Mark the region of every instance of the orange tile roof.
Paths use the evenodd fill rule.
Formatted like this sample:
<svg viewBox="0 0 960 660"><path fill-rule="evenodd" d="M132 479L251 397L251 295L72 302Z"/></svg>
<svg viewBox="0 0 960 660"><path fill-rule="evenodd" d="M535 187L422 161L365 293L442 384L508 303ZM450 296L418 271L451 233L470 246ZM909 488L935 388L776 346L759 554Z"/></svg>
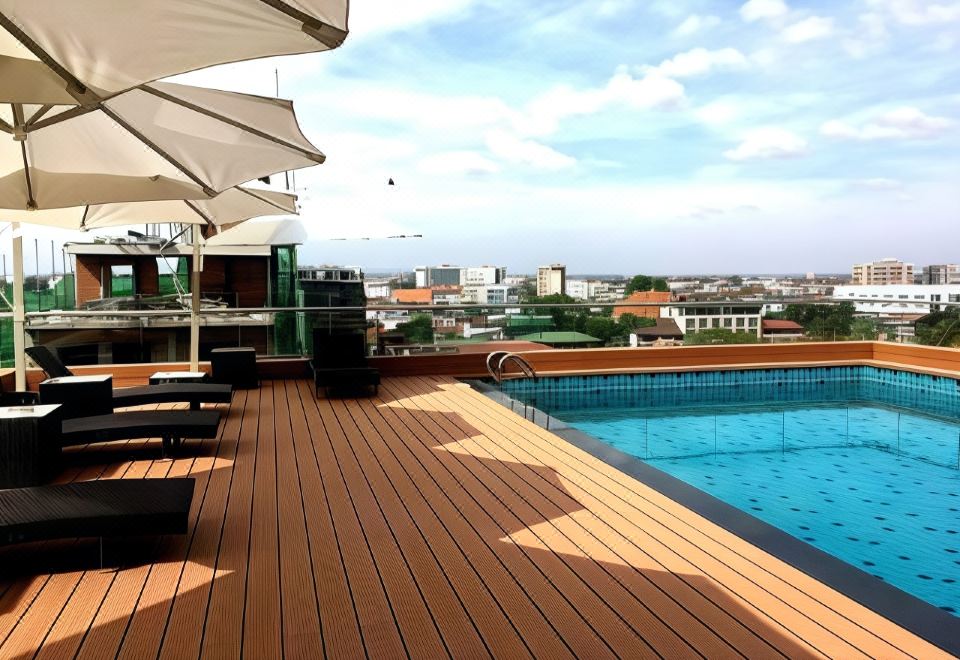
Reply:
<svg viewBox="0 0 960 660"><path fill-rule="evenodd" d="M635 303L642 302L655 302L666 303L670 302L672 298L670 292L645 291L643 292L635 292L626 298L623 302ZM639 317L654 318L660 318L660 307L625 307L615 307L613 311L613 318L618 319L622 314L629 313Z"/></svg>
<svg viewBox="0 0 960 660"><path fill-rule="evenodd" d="M431 304L433 301L433 291L429 289L397 289L392 292L391 297L394 303L405 304Z"/></svg>

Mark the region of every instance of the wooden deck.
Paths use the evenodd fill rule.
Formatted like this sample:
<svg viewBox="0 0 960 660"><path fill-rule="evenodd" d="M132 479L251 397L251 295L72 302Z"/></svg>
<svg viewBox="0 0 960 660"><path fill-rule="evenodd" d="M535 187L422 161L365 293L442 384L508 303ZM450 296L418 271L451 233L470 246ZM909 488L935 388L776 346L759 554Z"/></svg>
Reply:
<svg viewBox="0 0 960 660"><path fill-rule="evenodd" d="M61 480L192 475L197 480L190 535L107 543L107 569L98 568L96 541L84 540L0 549L0 657L250 658L379 657L663 657L938 657L941 651L450 378L433 377L386 378L378 399L317 401L308 381L266 381L261 389L236 392L218 439L187 445L176 460L160 460L158 440L74 451Z"/></svg>

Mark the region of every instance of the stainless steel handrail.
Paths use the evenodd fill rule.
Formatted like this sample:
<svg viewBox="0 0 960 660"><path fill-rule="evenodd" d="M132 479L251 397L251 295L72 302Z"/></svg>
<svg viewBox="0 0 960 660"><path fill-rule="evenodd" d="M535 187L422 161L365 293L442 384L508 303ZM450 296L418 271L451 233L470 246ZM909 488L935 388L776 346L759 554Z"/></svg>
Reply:
<svg viewBox="0 0 960 660"><path fill-rule="evenodd" d="M501 383L504 376L504 368L508 362L514 362L520 369L524 377L531 378L536 378L536 371L528 361L518 354L504 351L495 351L487 356L487 367L488 371L497 383ZM496 366L491 365L496 360Z"/></svg>

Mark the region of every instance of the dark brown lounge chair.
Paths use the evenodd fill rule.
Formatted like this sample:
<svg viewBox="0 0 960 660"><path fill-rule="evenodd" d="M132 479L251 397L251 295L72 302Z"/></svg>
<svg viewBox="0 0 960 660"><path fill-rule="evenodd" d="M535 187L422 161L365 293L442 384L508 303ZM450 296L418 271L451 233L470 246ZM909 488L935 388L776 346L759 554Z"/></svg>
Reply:
<svg viewBox="0 0 960 660"><path fill-rule="evenodd" d="M220 415L218 411L157 410L125 412L67 419L62 422L61 445L68 446L139 438L162 437L164 452L179 447L183 439L215 438L218 432Z"/></svg>
<svg viewBox="0 0 960 660"><path fill-rule="evenodd" d="M113 407L118 408L154 404L186 402L190 404L191 410L199 410L201 403L230 403L232 398L232 387L228 384L196 383L169 383L165 384L113 389ZM24 349L28 356L51 378L67 377L75 375L54 354L47 346L33 346Z"/></svg>
<svg viewBox="0 0 960 660"><path fill-rule="evenodd" d="M366 354L366 340L364 335L359 333L333 333L320 329L314 329L313 337L314 345L314 358L311 362L315 380L316 396L319 397L321 388L325 389L327 396L336 391L344 391L355 392L373 387L373 394L377 393L380 380L379 370L368 366Z"/></svg>
<svg viewBox="0 0 960 660"><path fill-rule="evenodd" d="M89 481L58 485L0 490L0 545L56 539L100 537L102 562L102 539L106 537L148 535L183 534L188 531L189 515L194 489L194 478L170 478L166 479L122 479Z"/></svg>

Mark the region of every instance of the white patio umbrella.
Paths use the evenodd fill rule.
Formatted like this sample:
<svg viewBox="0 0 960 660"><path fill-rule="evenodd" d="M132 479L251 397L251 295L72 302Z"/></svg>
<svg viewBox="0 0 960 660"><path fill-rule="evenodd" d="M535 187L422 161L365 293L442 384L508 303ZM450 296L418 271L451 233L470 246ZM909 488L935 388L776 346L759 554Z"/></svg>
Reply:
<svg viewBox="0 0 960 660"><path fill-rule="evenodd" d="M0 105L0 209L47 209L118 202L205 198L252 179L323 162L325 157L301 132L290 101L170 83L150 83L89 107L10 103Z"/></svg>
<svg viewBox="0 0 960 660"><path fill-rule="evenodd" d="M236 186L210 199L198 200L170 200L118 203L50 210L13 212L7 215L7 220L25 220L34 224L76 230L84 230L133 225L170 223L178 225L219 227L236 225L252 218L273 215L297 215L296 195L287 193ZM199 283L200 243L196 230L193 234L193 258L191 288L192 299L191 312L191 369L198 369L200 288ZM26 370L22 348L15 351L17 371ZM22 260L19 279L22 283ZM14 291L15 297L19 294L15 285ZM22 343L22 326L19 330Z"/></svg>
<svg viewBox="0 0 960 660"><path fill-rule="evenodd" d="M161 78L209 66L269 56L322 51L338 47L346 37L349 0L0 0L0 102L90 105L135 86Z"/></svg>

